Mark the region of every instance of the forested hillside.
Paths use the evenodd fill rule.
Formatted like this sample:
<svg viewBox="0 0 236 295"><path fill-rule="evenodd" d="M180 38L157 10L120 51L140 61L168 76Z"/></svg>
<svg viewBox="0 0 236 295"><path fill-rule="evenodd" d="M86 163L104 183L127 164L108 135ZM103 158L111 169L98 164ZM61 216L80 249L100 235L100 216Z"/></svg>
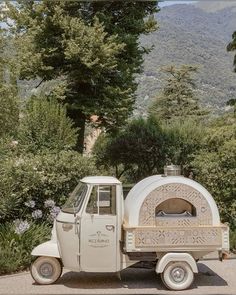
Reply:
<svg viewBox="0 0 236 295"><path fill-rule="evenodd" d="M226 101L232 98L236 97L236 78L233 72L233 54L226 51L226 47L231 38L232 33L236 30L236 2L227 3L223 2L205 3L200 2L193 5L176 4L168 7L164 7L158 15L159 30L148 36L142 36L142 43L154 46L152 52L145 57L144 70L144 74L138 77L140 84L138 89L137 112L145 112L153 97L158 93L162 86L164 75L161 71L162 66L173 64L177 65L184 64L188 64L197 65L199 68L196 76L198 96L203 104L210 107L215 112L221 112L226 106Z"/></svg>

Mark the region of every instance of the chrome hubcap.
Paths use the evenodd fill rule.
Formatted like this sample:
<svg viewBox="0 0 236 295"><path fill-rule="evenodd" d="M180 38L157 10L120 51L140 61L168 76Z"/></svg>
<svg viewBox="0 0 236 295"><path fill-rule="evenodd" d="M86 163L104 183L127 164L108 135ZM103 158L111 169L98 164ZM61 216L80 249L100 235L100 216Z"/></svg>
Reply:
<svg viewBox="0 0 236 295"><path fill-rule="evenodd" d="M171 272L171 277L174 282L179 283L183 281L185 277L185 271L184 269L180 267L178 267L174 268Z"/></svg>
<svg viewBox="0 0 236 295"><path fill-rule="evenodd" d="M42 277L49 278L53 275L53 266L49 263L43 263L40 267L39 272Z"/></svg>

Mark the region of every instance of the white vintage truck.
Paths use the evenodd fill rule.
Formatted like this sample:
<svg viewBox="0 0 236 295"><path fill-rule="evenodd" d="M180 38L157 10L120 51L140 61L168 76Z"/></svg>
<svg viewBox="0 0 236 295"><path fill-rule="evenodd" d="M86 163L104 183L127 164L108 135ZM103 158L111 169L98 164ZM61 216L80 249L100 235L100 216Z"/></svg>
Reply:
<svg viewBox="0 0 236 295"><path fill-rule="evenodd" d="M167 169L165 175L157 175L146 178L135 185L124 200L121 182L114 177L96 176L83 178L79 183L65 204L54 223L51 240L38 246L32 251L32 255L37 257L31 265L31 275L38 284L50 284L54 282L60 277L63 267L70 270L88 272L118 272L140 261L156 261L156 273L161 275L162 280L166 287L173 290L182 290L190 287L194 278L194 273L198 272L197 263L198 259L213 251L219 251L219 257L224 259L224 255L229 249L229 231L228 226L221 223L216 203L208 191L198 183L182 176L170 176ZM169 167L171 172L173 174L173 167Z"/></svg>

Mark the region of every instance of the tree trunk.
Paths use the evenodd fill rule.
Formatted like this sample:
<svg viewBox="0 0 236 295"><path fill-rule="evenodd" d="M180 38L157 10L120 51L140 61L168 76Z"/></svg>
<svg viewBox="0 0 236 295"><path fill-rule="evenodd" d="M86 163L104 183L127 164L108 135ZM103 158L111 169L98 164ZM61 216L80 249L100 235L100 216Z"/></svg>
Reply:
<svg viewBox="0 0 236 295"><path fill-rule="evenodd" d="M77 140L75 149L80 153L82 154L84 150L84 141L85 131L86 117L84 113L82 111L74 109L68 109L68 116L73 120L74 124L75 127L79 128Z"/></svg>

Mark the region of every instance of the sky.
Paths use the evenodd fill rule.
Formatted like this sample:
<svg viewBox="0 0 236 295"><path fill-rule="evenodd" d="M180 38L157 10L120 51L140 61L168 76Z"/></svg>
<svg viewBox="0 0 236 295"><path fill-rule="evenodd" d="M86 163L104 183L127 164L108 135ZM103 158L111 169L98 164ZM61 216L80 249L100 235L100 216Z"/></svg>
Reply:
<svg viewBox="0 0 236 295"><path fill-rule="evenodd" d="M194 2L198 2L196 1L187 1L177 0L175 1L166 1L160 2L158 3L159 7L163 7L168 6L175 4L190 4Z"/></svg>

